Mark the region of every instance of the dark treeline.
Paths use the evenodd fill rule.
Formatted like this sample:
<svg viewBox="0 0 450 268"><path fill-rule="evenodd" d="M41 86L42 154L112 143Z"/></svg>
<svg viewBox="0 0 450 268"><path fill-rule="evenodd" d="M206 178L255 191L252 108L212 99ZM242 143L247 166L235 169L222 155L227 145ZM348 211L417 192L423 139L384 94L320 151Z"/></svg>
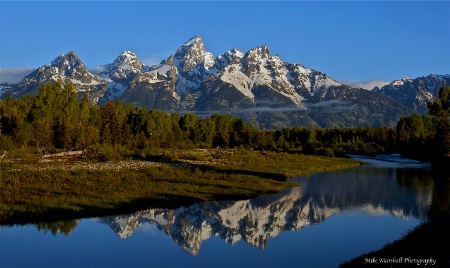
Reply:
<svg viewBox="0 0 450 268"><path fill-rule="evenodd" d="M446 164L450 163L450 123L449 119L450 103L450 86L440 89L438 97L433 103L428 103L429 114L425 115L419 115L415 114L407 117L401 118L397 125L397 142L399 152L404 156L416 159L431 161L437 164Z"/></svg>
<svg viewBox="0 0 450 268"><path fill-rule="evenodd" d="M400 120L397 129L387 127L373 128L366 127L329 129L320 129L296 127L282 130L259 130L251 124L247 125L239 118L224 114L216 114L208 118L198 118L193 112L183 115L157 110L151 110L122 103L118 100L110 101L104 106L90 106L85 95L80 101L72 84L53 83L41 85L38 96L24 96L18 99L7 98L0 101L0 150L11 150L19 148L43 150L80 150L89 148L100 152L109 151L120 153L124 151L137 151L158 148L179 148L183 149L220 147L225 148L235 148L240 147L267 150L285 151L332 156L353 153L367 154L401 152L410 156L423 157L430 145L442 149L443 154L448 151L448 121L442 111L448 108L448 92L446 105L430 104L430 110L434 113L427 116L414 115ZM443 138L446 142L446 147L435 141Z"/></svg>

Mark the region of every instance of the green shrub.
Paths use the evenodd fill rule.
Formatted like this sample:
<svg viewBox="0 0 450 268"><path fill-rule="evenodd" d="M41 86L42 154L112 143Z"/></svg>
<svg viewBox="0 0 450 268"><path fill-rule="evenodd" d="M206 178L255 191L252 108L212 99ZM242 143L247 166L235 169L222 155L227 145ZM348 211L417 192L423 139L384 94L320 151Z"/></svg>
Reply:
<svg viewBox="0 0 450 268"><path fill-rule="evenodd" d="M10 136L2 135L0 135L0 150L5 151L3 150L9 151L13 150L15 147L14 143Z"/></svg>
<svg viewBox="0 0 450 268"><path fill-rule="evenodd" d="M331 148L325 148L321 150L321 154L327 157L335 157L335 153L333 149Z"/></svg>
<svg viewBox="0 0 450 268"><path fill-rule="evenodd" d="M141 155L144 159L154 161L170 162L179 160L180 157L179 157L178 153L172 150L152 148L149 147L142 150Z"/></svg>
<svg viewBox="0 0 450 268"><path fill-rule="evenodd" d="M98 159L102 161L115 161L122 160L122 157L119 151L118 153L115 148L111 145L101 144L97 144L91 147L91 149L98 155Z"/></svg>

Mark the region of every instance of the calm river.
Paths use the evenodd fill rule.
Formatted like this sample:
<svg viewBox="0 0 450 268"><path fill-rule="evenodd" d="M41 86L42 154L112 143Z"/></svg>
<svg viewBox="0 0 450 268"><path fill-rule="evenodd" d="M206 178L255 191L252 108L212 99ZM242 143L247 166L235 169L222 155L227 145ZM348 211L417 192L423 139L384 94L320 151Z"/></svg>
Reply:
<svg viewBox="0 0 450 268"><path fill-rule="evenodd" d="M43 224L39 223L22 226L0 227L0 267L302 267L335 267L344 261L370 251L375 250L392 241L419 224L425 218L432 199L433 183L430 170L419 163L381 158L380 160L366 159L369 163L356 168L291 179L299 183L300 187L287 189L277 194L262 196L252 200L238 201L206 202L176 209L159 208L139 211L132 214Z"/></svg>

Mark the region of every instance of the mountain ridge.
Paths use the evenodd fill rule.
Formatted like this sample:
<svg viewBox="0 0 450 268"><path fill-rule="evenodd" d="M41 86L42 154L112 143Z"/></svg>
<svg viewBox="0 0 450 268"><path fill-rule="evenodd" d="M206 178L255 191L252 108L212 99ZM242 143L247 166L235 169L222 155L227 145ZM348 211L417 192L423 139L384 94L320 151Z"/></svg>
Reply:
<svg viewBox="0 0 450 268"><path fill-rule="evenodd" d="M408 77L405 77L399 80L395 80L388 84L380 88L376 86L373 90L374 92L378 92L392 97L404 105L410 105L413 110L418 113L423 114L427 113L427 103L435 100L438 95L440 89L446 86L450 85L450 74L443 75L431 74L430 75L419 77L412 79Z"/></svg>
<svg viewBox="0 0 450 268"><path fill-rule="evenodd" d="M179 47L177 51L159 64L151 66L144 65L133 52L127 50L120 54L113 62L94 72L89 71L75 53L71 51L56 58L49 64L42 66L28 75L19 83L8 89L3 90L2 96L20 97L26 94L37 94L40 84L61 80L73 83L78 90L79 97L86 93L91 104L104 104L109 100L118 99L136 106L144 106L148 109L160 109L170 112L202 112L207 114L212 112L240 114L250 122L262 128L278 128L296 125L326 127L336 127L366 125L371 126L394 125L399 118L412 113L415 107L408 107L408 102L389 92L388 88L376 89L370 91L345 85L316 70L310 69L298 63L283 62L279 56L273 56L267 45L257 46L244 53L234 48L216 57L206 50L201 37L195 36ZM342 108L331 116L327 108L331 102L331 111L336 111L336 105ZM287 120L285 124L279 122L280 118L288 116L296 120ZM322 109L316 110L309 108L319 103ZM277 109L287 109L290 111L277 111ZM383 114L388 115L383 119Z"/></svg>

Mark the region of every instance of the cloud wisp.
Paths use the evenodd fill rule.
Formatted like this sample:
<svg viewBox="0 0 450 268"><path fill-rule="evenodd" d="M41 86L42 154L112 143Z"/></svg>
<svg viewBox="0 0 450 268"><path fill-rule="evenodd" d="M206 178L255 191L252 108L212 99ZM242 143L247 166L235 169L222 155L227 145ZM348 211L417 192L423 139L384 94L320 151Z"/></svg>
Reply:
<svg viewBox="0 0 450 268"><path fill-rule="evenodd" d="M339 81L339 82L352 87L357 88L362 88L367 90L371 90L375 87L379 87L380 88L385 85L389 84L389 82L387 82L377 79L372 79L374 80L363 81L347 80L343 80Z"/></svg>
<svg viewBox="0 0 450 268"><path fill-rule="evenodd" d="M199 117L209 117L216 113L222 113L227 112L236 115L248 113L259 113L282 112L311 112L332 113L336 113L340 112L353 111L359 108L357 104L349 101L331 100L318 103L303 103L299 106L294 106L278 108L270 107L256 107L239 109L227 110L203 111L192 111L180 112L181 115L188 113L195 113Z"/></svg>
<svg viewBox="0 0 450 268"><path fill-rule="evenodd" d="M31 73L34 69L29 67L25 68L0 68L0 83L4 83L13 84L19 83L25 76Z"/></svg>

